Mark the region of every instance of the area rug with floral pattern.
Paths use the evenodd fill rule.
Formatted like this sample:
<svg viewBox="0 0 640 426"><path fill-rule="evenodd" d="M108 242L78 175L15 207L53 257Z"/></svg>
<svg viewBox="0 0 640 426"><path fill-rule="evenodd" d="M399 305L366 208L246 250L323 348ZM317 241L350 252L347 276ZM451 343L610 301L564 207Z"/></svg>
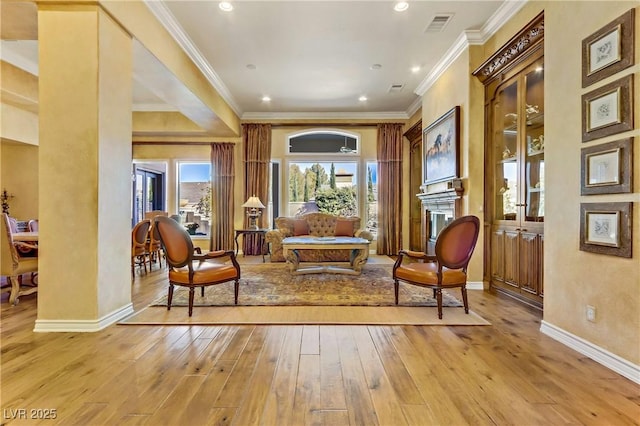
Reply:
<svg viewBox="0 0 640 426"><path fill-rule="evenodd" d="M332 273L318 273L302 275L292 275L286 264L260 264L242 265L239 290L238 305L247 306L395 306L394 283L392 277L392 265L365 265L361 275L351 275ZM233 292L233 282L206 287L203 298L199 288L195 290L194 306L227 306L234 305ZM399 292L399 305L431 307L437 305L431 289L406 284L401 282ZM188 289L176 285L171 306L188 306ZM456 307L462 306L462 301L443 290L443 306ZM167 295L153 302L152 306L166 306Z"/></svg>

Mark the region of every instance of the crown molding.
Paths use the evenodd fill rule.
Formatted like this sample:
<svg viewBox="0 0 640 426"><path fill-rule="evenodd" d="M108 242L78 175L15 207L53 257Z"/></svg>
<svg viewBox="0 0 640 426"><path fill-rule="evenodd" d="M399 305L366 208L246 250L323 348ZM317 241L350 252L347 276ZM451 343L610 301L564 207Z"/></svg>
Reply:
<svg viewBox="0 0 640 426"><path fill-rule="evenodd" d="M179 112L179 110L173 106L168 104L148 103L141 103L137 104L132 104L132 111L137 112Z"/></svg>
<svg viewBox="0 0 640 426"><path fill-rule="evenodd" d="M291 119L296 120L324 119L329 120L350 120L354 119L363 120L405 120L411 117L404 112L279 112L275 113L247 112L242 115L241 120L245 121L256 120L287 120Z"/></svg>
<svg viewBox="0 0 640 426"><path fill-rule="evenodd" d="M1 60L36 76L39 76L39 68L37 63L25 57L12 47L27 43L33 43L37 45L37 40L29 41L15 41L1 40L0 59Z"/></svg>
<svg viewBox="0 0 640 426"><path fill-rule="evenodd" d="M208 62L194 44L177 21L171 12L166 6L163 1L151 0L142 0L145 4L183 50L200 70L211 84L218 92L236 114L238 116L242 115L242 110L236 102L228 89Z"/></svg>
<svg viewBox="0 0 640 426"><path fill-rule="evenodd" d="M422 97L426 92L442 75L447 70L463 51L471 45L479 45L483 44L492 36L522 8L529 0L522 0L520 1L505 1L487 21L480 30L469 30L463 32L426 77L416 88L415 93Z"/></svg>
<svg viewBox="0 0 640 426"><path fill-rule="evenodd" d="M414 101L409 107L406 111L406 115L411 118L422 106L422 97L417 97Z"/></svg>

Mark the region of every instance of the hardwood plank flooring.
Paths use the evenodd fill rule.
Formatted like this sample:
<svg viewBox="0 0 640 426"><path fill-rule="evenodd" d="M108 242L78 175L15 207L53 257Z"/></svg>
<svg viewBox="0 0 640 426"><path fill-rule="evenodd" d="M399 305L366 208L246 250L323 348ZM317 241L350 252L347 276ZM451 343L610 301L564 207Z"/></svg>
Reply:
<svg viewBox="0 0 640 426"><path fill-rule="evenodd" d="M22 425L255 425L545 425L574 424L595 425L640 425L640 386L540 333L541 313L509 299L486 292L469 291L471 308L493 324L485 327L369 326L130 326L113 325L97 333L33 333L38 295L22 297L19 306L8 305L6 292L1 299L1 424ZM134 309L141 309L166 292L166 270L156 270L144 276L137 272L131 288ZM34 414L53 416L52 410L56 410L54 419L32 418Z"/></svg>

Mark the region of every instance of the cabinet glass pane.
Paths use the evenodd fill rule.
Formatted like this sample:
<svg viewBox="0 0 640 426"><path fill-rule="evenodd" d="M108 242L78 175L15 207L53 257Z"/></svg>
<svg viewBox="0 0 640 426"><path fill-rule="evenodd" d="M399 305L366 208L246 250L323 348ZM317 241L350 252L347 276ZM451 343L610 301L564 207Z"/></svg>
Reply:
<svg viewBox="0 0 640 426"><path fill-rule="evenodd" d="M495 171L495 220L516 220L516 206L518 193L517 182L518 113L517 108L517 81L505 87L498 93L494 113L495 121L494 128L496 132L494 136L494 156L496 160Z"/></svg>
<svg viewBox="0 0 640 426"><path fill-rule="evenodd" d="M543 87L544 71L541 63L533 66L533 70L525 75L526 88L525 93L525 112L526 116L525 135L526 142L525 159L525 180L524 185L525 221L542 222L544 219L544 150L545 146L544 131L544 96Z"/></svg>

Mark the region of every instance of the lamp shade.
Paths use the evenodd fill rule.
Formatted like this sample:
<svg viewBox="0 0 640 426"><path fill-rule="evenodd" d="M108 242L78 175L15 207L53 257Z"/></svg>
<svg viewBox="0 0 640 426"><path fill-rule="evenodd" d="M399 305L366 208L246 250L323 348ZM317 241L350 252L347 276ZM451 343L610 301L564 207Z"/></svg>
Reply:
<svg viewBox="0 0 640 426"><path fill-rule="evenodd" d="M248 208L259 208L261 209L266 208L265 207L257 196L254 195L249 198L241 207Z"/></svg>

